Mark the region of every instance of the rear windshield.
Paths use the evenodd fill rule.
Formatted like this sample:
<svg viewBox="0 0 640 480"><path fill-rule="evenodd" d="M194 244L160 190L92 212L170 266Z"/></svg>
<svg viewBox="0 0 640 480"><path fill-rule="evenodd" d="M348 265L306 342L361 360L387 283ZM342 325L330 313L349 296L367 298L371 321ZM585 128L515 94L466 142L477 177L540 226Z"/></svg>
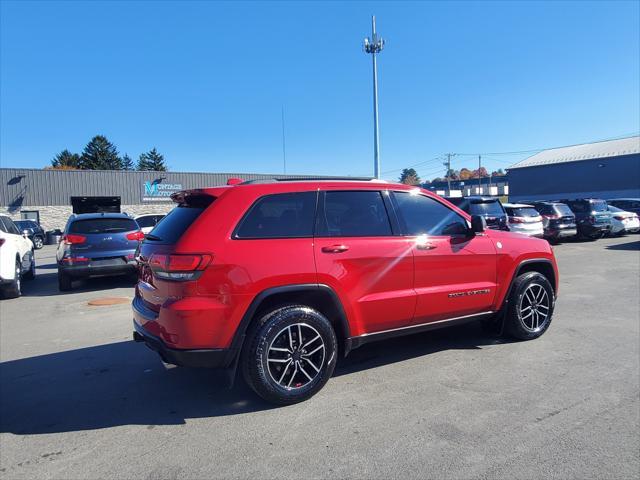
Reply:
<svg viewBox="0 0 640 480"><path fill-rule="evenodd" d="M558 215L565 216L573 216L573 212L571 210L567 205L563 204L555 204L554 207Z"/></svg>
<svg viewBox="0 0 640 480"><path fill-rule="evenodd" d="M518 208L507 208L510 215L520 217L535 217L539 216L539 212L535 209L531 207L520 207Z"/></svg>
<svg viewBox="0 0 640 480"><path fill-rule="evenodd" d="M496 201L491 201L487 202L471 202L470 207L470 213L473 215L481 215L500 216L504 215L504 211L502 209L500 204Z"/></svg>
<svg viewBox="0 0 640 480"><path fill-rule="evenodd" d="M134 231L139 229L138 225L133 219L121 218L94 218L96 219L77 220L72 222L69 228L69 233L80 234L90 234L113 233Z"/></svg>
<svg viewBox="0 0 640 480"><path fill-rule="evenodd" d="M600 212L606 212L607 210L607 204L605 201L601 200L593 200L592 199L591 204L593 211Z"/></svg>
<svg viewBox="0 0 640 480"><path fill-rule="evenodd" d="M176 243L189 227L200 215L207 207L199 206L178 205L165 217L153 229L146 237L146 240L167 243Z"/></svg>

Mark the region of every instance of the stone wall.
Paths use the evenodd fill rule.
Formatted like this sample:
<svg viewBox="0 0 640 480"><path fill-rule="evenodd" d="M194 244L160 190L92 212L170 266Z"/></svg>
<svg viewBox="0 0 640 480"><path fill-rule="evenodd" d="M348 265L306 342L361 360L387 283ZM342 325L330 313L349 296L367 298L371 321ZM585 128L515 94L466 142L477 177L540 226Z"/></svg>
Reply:
<svg viewBox="0 0 640 480"><path fill-rule="evenodd" d="M0 207L0 213L5 214L15 220L21 220L21 211L39 211L41 227L46 231L58 229L63 230L69 217L73 213L70 205L68 206L22 206L18 209L8 209L5 207ZM121 205L121 211L128 214L133 217L139 216L145 214L166 214L176 205L172 202L138 205Z"/></svg>

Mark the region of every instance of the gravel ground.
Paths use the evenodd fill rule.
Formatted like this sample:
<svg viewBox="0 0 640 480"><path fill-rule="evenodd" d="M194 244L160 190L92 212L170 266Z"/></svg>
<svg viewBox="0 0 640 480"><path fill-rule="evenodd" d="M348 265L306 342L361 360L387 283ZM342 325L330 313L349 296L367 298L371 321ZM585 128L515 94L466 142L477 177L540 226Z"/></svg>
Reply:
<svg viewBox="0 0 640 480"><path fill-rule="evenodd" d="M26 285L23 298L0 301L0 478L8 478L365 478L638 478L640 467L640 330L640 235L591 242L574 242L556 246L562 282L553 323L545 336L533 342L510 342L485 334L474 324L364 346L339 364L335 375L319 395L302 404L277 409L257 399L241 382L229 391L214 372L165 367L153 352L131 341L130 305L88 306L88 301L105 297L132 297L132 284L126 279L95 279L68 294L57 293L54 246L37 251L38 279Z"/></svg>

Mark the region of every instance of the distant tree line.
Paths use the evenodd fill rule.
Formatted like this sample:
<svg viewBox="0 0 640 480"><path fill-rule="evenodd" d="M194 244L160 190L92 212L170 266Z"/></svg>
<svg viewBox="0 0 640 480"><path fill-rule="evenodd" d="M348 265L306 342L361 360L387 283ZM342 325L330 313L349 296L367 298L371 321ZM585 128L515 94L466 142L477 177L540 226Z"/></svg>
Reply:
<svg viewBox="0 0 640 480"><path fill-rule="evenodd" d="M84 148L81 154L73 153L66 149L57 154L51 161L51 169L71 170L75 169L92 170L119 170L164 171L168 170L163 156L154 148L139 155L138 160L135 164L132 158L127 154L120 156L115 145L102 135L97 135L90 140Z"/></svg>
<svg viewBox="0 0 640 480"><path fill-rule="evenodd" d="M412 168L404 168L399 178L400 183L411 185L418 185L424 183L429 183L444 182L448 180L455 181L460 180L462 181L481 178L506 176L506 174L501 168L489 174L485 167L480 167L479 169L473 170L467 168L463 168L458 171L452 169L447 171L444 177L437 177L429 181L422 182L416 170Z"/></svg>

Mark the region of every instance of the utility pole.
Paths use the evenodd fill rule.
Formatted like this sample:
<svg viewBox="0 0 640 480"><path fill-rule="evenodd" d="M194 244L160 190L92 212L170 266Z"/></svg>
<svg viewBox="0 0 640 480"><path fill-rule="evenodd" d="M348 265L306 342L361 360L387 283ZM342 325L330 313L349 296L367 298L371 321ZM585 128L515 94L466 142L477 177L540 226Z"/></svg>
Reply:
<svg viewBox="0 0 640 480"><path fill-rule="evenodd" d="M373 75L373 106L374 128L374 178L380 179L379 139L378 106L377 68L376 54L381 52L384 47L384 39L377 37L376 29L375 16L372 16L372 34L371 38L366 37L364 40L364 46L365 52L372 55Z"/></svg>
<svg viewBox="0 0 640 480"><path fill-rule="evenodd" d="M285 137L285 125L284 110L284 106L282 106L281 116L282 130L282 140L283 162L283 173L286 174L286 158Z"/></svg>
<svg viewBox="0 0 640 480"><path fill-rule="evenodd" d="M446 176L448 187L448 195L451 195L451 188L450 177L449 173L451 170L451 158L452 154L448 152L447 157L447 161L442 164L447 167Z"/></svg>
<svg viewBox="0 0 640 480"><path fill-rule="evenodd" d="M481 175L480 168L481 170L481 155L478 155L479 166L478 170L479 188L479 192L477 193L481 194L482 190Z"/></svg>

